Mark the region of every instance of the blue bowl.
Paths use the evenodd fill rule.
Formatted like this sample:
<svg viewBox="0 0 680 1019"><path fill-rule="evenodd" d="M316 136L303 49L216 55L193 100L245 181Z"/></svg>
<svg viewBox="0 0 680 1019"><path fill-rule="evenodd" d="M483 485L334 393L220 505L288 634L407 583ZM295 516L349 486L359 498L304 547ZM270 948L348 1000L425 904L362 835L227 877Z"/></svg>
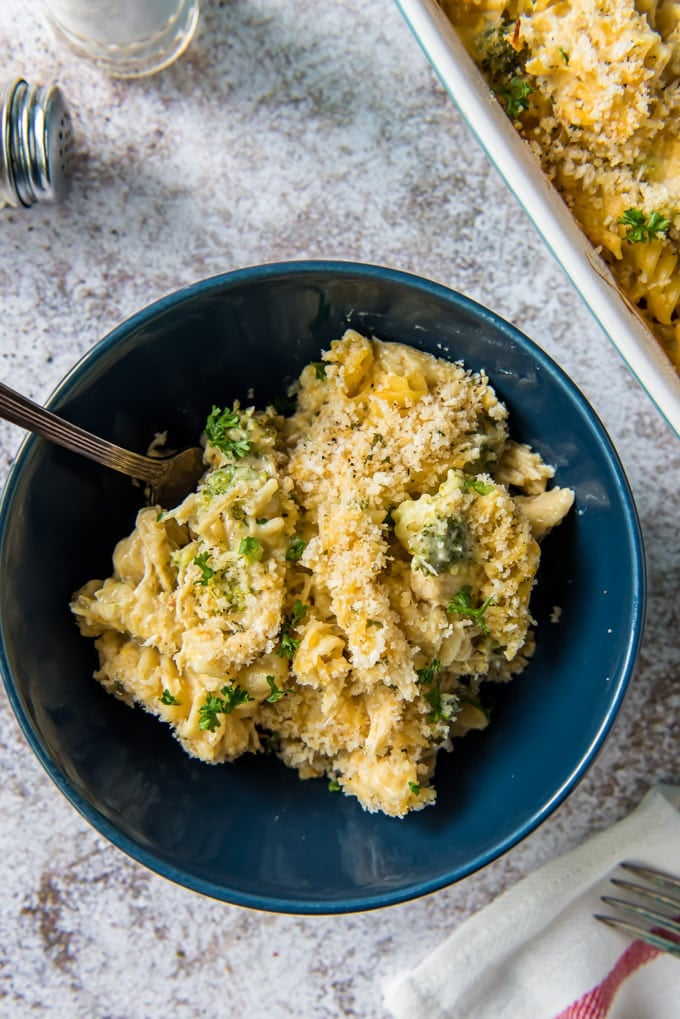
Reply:
<svg viewBox="0 0 680 1019"><path fill-rule="evenodd" d="M109 575L113 545L132 528L141 493L127 479L33 436L24 443L7 483L0 511L0 665L11 705L33 750L59 789L98 831L141 864L190 889L231 903L279 912L337 913L383 906L425 894L467 876L507 850L538 826L574 788L606 740L633 671L644 625L645 579L641 534L629 486L608 436L587 401L551 359L510 324L458 293L407 274L378 267L338 262L296 262L248 268L197 283L162 299L124 323L94 347L62 382L48 404L65 417L130 449L144 450L156 432L168 429L170 445L194 444L213 403L271 399L348 326L484 369L510 411L512 436L530 444L557 468L556 482L576 490L575 510L547 539L532 607L537 623L537 650L527 670L500 691L492 723L486 731L469 735L437 763L438 804L401 820L365 813L353 798L328 793L326 780L302 781L275 759L260 756L213 768L187 756L164 725L108 696L91 677L96 664L92 642L80 637L68 607L72 593L88 578ZM562 609L558 625L549 621L554 605Z"/></svg>

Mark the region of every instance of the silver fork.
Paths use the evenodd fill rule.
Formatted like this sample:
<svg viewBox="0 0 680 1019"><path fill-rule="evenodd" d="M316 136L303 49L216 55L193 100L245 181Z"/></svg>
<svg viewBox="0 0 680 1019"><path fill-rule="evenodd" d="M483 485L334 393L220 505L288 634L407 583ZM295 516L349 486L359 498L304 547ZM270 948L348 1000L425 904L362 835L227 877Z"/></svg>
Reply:
<svg viewBox="0 0 680 1019"><path fill-rule="evenodd" d="M0 417L99 463L148 484L150 488L150 501L160 503L165 507L171 507L184 498L194 487L205 470L201 447L193 447L169 457L153 457L126 450L83 429L37 404L0 382Z"/></svg>
<svg viewBox="0 0 680 1019"><path fill-rule="evenodd" d="M625 899L613 896L601 896L601 901L617 910L624 917L595 914L595 918L634 937L680 958L680 879L650 868L625 862L619 866L646 883L644 884L612 877L611 883L627 895Z"/></svg>

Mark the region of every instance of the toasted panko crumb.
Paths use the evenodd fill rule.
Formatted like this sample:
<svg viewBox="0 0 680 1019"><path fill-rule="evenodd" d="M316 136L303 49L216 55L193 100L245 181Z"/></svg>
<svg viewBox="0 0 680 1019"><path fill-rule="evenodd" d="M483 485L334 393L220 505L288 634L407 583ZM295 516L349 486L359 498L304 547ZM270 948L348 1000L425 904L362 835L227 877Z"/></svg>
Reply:
<svg viewBox="0 0 680 1019"><path fill-rule="evenodd" d="M488 724L481 688L484 681L505 682L524 667L535 646L529 602L541 554L536 533L556 524L572 503L570 491L546 487L554 472L534 451L509 439L507 413L484 375L404 345L382 342L349 330L316 363L305 367L293 390L298 406L290 418L268 409L213 409L204 435L206 472L196 491L175 508L148 507L140 511L134 531L116 546L112 577L87 583L74 597L71 606L83 634L95 639L101 665L95 676L109 692L166 720L188 753L212 763L234 760L245 752L272 751L304 778L326 776L331 787L356 797L365 809L399 817L436 801L433 777L437 750L451 748L453 739Z"/></svg>

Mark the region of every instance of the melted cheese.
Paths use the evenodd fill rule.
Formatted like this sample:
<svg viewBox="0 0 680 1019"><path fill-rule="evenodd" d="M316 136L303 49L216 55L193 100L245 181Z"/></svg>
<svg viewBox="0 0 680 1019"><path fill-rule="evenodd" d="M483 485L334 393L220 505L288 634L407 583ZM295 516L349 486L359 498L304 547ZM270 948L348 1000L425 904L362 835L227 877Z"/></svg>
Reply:
<svg viewBox="0 0 680 1019"><path fill-rule="evenodd" d="M153 506L140 511L134 532L116 546L111 577L87 583L74 597L72 607L84 635L95 638L101 664L95 676L113 695L139 705L167 722L188 753L208 762L231 761L246 752L271 748L304 778L325 775L369 809L399 816L434 802L433 771L437 751L487 719L477 699L483 681L506 681L523 668L533 648L529 600L540 558L531 520L552 527L571 506L570 491L544 503L552 471L537 454L508 440L507 414L484 376L402 345L383 343L349 331L325 353L322 364L306 367L297 384L297 412L287 420L270 409L240 411L230 437L248 445L238 453L206 443L206 473L197 490L169 512ZM507 487L511 484L529 499L530 513Z"/></svg>

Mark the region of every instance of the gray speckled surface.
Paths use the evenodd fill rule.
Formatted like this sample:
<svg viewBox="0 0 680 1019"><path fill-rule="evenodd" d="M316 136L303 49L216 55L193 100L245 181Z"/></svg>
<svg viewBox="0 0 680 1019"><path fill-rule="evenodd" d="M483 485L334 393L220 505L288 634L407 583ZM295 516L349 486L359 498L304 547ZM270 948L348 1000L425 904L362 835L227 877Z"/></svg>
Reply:
<svg viewBox="0 0 680 1019"><path fill-rule="evenodd" d="M78 136L73 192L66 206L0 211L0 378L42 402L79 355L124 317L177 286L236 266L291 257L346 257L398 266L446 283L499 310L557 358L593 402L620 452L638 502L647 547L650 587L648 626L638 673L606 748L579 787L538 831L481 873L425 899L364 915L305 919L258 914L203 899L148 872L110 846L63 800L29 751L2 692L0 696L0 852L4 868L0 904L0 1016L131 1017L255 1016L382 1017L381 980L432 949L453 927L527 872L628 811L652 782L679 778L677 749L680 651L677 584L680 555L677 523L680 446L625 369L446 98L391 0L320 5L312 0L206 0L199 34L185 58L161 75L134 83L113 82L57 44L29 3L7 0L0 6L0 33L6 75L60 82L71 106ZM18 428L0 424L0 466L4 475L21 438Z"/></svg>

